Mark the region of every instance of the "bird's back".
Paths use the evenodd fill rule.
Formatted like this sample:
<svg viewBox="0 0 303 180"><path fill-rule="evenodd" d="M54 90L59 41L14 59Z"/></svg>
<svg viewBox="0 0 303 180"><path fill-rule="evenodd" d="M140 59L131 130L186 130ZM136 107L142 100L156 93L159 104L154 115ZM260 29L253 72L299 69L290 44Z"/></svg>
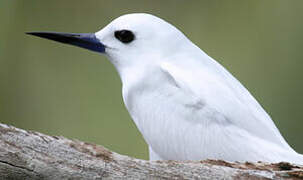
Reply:
<svg viewBox="0 0 303 180"><path fill-rule="evenodd" d="M287 144L270 118L260 105L246 89L227 71L223 67L200 50L200 53L192 53L193 56L186 54L179 56L175 56L176 59L163 61L158 66L150 67L150 71L142 73L137 83L129 84L124 89L124 99L130 113L151 149L157 158L164 159L190 160L213 159L221 159L231 161L266 161L271 162L286 161L299 163L303 161L302 156L298 154Z"/></svg>

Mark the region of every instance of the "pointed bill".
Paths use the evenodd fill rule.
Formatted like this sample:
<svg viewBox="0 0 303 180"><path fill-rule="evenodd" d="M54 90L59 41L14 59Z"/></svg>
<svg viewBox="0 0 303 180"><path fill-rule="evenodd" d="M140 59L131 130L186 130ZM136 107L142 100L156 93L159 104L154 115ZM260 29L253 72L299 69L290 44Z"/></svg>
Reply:
<svg viewBox="0 0 303 180"><path fill-rule="evenodd" d="M63 43L72 45L80 47L93 51L101 53L105 53L105 45L100 42L99 39L97 39L94 33L72 33L52 32L27 32L26 34L37 36L39 37L48 39Z"/></svg>

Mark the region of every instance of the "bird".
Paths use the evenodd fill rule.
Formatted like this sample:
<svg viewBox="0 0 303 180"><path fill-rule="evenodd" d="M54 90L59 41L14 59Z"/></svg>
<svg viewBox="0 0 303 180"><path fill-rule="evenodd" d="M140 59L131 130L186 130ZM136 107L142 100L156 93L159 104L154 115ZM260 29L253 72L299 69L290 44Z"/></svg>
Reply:
<svg viewBox="0 0 303 180"><path fill-rule="evenodd" d="M158 160L202 160L211 159L235 162L256 162L260 161L273 163L284 161L303 165L303 156L292 149L282 136L269 115L244 86L229 72L219 63L208 55L190 40L183 33L170 23L154 15L145 13L133 13L123 15L115 19L98 32L92 33L80 33L44 32L28 32L28 34L83 48L105 55L116 69L122 82L122 93L125 106L141 134L148 145L149 155L149 160L153 161Z"/></svg>

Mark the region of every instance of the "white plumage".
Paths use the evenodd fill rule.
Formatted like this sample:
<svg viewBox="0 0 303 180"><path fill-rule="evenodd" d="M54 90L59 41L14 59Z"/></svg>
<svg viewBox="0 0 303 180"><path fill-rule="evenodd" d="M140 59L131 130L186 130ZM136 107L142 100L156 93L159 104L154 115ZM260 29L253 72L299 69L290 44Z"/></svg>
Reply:
<svg viewBox="0 0 303 180"><path fill-rule="evenodd" d="M146 14L129 14L118 18L95 35L109 48L105 51L117 69L123 82L123 98L126 106L133 119L149 146L151 160L186 160L219 159L230 161L260 161L273 162L286 161L296 163L303 163L303 156L295 152L285 141L268 115L249 92L224 68L190 41L178 30L168 23L154 16ZM126 29L134 32L136 38L132 43L126 44L119 42L110 36L112 32L121 29Z"/></svg>
<svg viewBox="0 0 303 180"><path fill-rule="evenodd" d="M106 54L119 72L123 85L123 99L130 114L149 146L150 160L189 160L220 159L230 161L249 161L254 162L258 161L273 162L285 161L293 163L303 164L303 156L295 152L285 141L269 116L249 92L222 66L206 54L189 40L178 29L161 19L148 14L128 14L116 19L100 31L94 34L79 34L47 32L32 32L28 34L82 47L94 51Z"/></svg>

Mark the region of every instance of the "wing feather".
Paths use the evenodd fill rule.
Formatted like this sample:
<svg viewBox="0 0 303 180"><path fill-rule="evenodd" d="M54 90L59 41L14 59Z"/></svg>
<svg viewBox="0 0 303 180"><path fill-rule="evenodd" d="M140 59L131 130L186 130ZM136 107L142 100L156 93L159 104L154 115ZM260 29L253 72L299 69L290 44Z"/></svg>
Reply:
<svg viewBox="0 0 303 180"><path fill-rule="evenodd" d="M212 60L212 62L206 66L196 64L191 64L191 61L187 61L178 65L166 62L162 63L161 66L162 71L171 79L171 81L188 95L188 98L194 98L195 100L189 102L193 102L189 107L200 107L202 112L206 110L201 107L206 107L211 118L205 120L205 117L201 117L201 121L211 121L208 123L219 123L232 125L242 130L244 130L253 137L259 138L282 147L288 150L292 150L281 135L268 114L263 109L248 91L227 71L219 64ZM201 106L202 103L205 106Z"/></svg>

